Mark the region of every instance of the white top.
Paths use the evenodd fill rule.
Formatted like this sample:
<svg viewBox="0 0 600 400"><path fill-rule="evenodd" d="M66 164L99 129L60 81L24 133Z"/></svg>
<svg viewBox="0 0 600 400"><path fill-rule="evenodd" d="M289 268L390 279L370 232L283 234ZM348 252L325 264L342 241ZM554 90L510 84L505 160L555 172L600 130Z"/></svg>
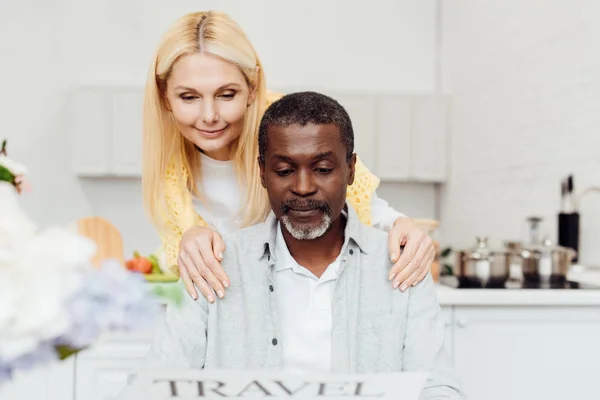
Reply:
<svg viewBox="0 0 600 400"><path fill-rule="evenodd" d="M211 227L223 235L235 231L241 227L241 219L238 213L242 199L243 191L237 178L233 161L220 161L210 158L201 152L201 175L197 183L202 199L194 197L193 203L197 211ZM374 194L372 198L372 221L374 227L388 232L396 219L404 215L395 210L384 200Z"/></svg>
<svg viewBox="0 0 600 400"><path fill-rule="evenodd" d="M237 214L240 207L242 192L235 170L235 166L233 161L220 161L210 158L201 152L201 175L197 182L198 189L203 200L196 197L193 198L193 203L197 211L210 226L222 235L233 232L241 227L241 219Z"/></svg>
<svg viewBox="0 0 600 400"><path fill-rule="evenodd" d="M330 264L319 279L306 268L298 264L290 254L283 237L280 224L278 225L275 245L276 261L274 279L277 289L278 311L281 329L280 333L283 356L282 371L296 373L331 373L332 363L331 359L332 301L335 287L342 261L340 255L334 262Z"/></svg>

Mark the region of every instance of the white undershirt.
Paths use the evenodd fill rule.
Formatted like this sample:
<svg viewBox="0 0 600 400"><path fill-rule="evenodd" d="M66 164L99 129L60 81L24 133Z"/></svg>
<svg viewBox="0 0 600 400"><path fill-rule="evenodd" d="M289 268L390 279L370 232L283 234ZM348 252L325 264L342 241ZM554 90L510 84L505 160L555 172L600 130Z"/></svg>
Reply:
<svg viewBox="0 0 600 400"><path fill-rule="evenodd" d="M231 161L220 161L210 158L201 152L201 175L197 182L198 190L203 200L193 197L193 203L195 208L199 215L214 229L223 235L234 231L240 228L241 224L241 218L237 215L241 204L242 191L239 184L235 170L235 164Z"/></svg>
<svg viewBox="0 0 600 400"><path fill-rule="evenodd" d="M235 170L234 161L220 161L210 158L201 152L201 175L197 182L202 201L198 198L193 197L193 203L198 214L203 217L209 225L223 235L235 231L241 227L241 219L238 215L243 194ZM373 226L388 232L395 220L403 215L395 210L384 200L373 194L371 204Z"/></svg>
<svg viewBox="0 0 600 400"><path fill-rule="evenodd" d="M280 225L278 224L275 246L276 260L274 279L281 330L280 335L283 354L282 371L293 373L330 373L332 368L331 359L332 301L336 283L342 263L341 256L347 240L337 258L329 265L319 279L312 272L297 263L291 255L284 240Z"/></svg>

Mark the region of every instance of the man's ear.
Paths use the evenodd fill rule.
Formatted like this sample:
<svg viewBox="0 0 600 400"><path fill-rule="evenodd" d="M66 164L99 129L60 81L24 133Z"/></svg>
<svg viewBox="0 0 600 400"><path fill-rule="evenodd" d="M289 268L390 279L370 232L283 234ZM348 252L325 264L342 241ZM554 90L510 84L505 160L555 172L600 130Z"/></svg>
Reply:
<svg viewBox="0 0 600 400"><path fill-rule="evenodd" d="M264 188L266 189L264 173L265 173L265 165L264 163L259 156L258 158L257 156L257 160L259 164L260 173L261 183L263 187Z"/></svg>
<svg viewBox="0 0 600 400"><path fill-rule="evenodd" d="M354 181L355 175L355 170L356 160L357 158L356 153L352 153L352 154L348 162L349 171L348 180L348 185L352 185Z"/></svg>

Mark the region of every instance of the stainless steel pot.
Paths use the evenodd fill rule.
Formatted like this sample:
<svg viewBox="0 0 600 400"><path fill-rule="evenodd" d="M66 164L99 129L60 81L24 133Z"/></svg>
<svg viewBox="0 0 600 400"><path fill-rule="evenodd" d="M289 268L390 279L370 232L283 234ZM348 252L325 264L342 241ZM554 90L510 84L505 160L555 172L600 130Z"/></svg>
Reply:
<svg viewBox="0 0 600 400"><path fill-rule="evenodd" d="M576 254L574 250L570 248L559 246L554 246L550 240L547 239L541 244L525 246L519 253L523 277L526 282L557 284L561 284L566 282L567 273L572 264L572 261Z"/></svg>
<svg viewBox="0 0 600 400"><path fill-rule="evenodd" d="M459 279L461 287L488 288L496 287L500 288L504 286L509 276L511 259L511 253L505 250L493 250L488 247L488 237L476 237L477 244L472 250L463 250L457 252L457 260L454 270L454 274Z"/></svg>

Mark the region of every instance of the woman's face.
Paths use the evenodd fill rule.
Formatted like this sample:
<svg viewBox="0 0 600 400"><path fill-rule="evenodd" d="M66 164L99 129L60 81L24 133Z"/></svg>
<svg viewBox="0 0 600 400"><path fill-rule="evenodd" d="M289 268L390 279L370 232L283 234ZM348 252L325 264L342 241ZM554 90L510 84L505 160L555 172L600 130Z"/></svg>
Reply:
<svg viewBox="0 0 600 400"><path fill-rule="evenodd" d="M167 105L172 112L178 129L185 138L199 147L209 157L219 160L230 160L231 143L239 137L244 127L244 119L248 106L254 101L255 91L250 88L238 67L217 57L203 53L185 55L174 64L171 75L167 80L166 97Z"/></svg>

